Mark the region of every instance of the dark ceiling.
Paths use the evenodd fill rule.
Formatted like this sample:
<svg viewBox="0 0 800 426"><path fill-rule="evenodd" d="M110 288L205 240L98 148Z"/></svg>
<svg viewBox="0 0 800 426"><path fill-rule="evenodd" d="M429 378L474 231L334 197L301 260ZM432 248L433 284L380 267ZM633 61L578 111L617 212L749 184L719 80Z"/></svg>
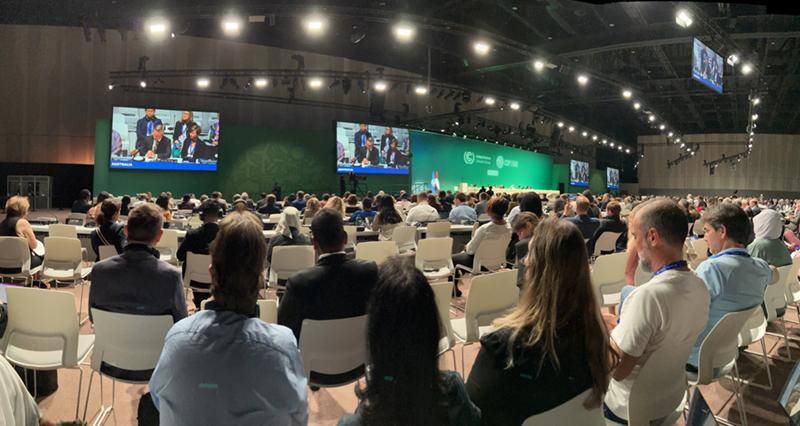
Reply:
<svg viewBox="0 0 800 426"><path fill-rule="evenodd" d="M135 29L156 10L171 18L174 31L193 36L219 37L219 18L229 11L266 17L265 23L249 27L243 37L248 42L345 57L427 75L429 64L432 78L475 90L512 98L578 122L633 145L638 135L659 133L638 115L651 110L681 133L744 132L748 122L748 96L754 89L761 97L759 133L799 133L797 98L800 94L800 19L797 15L775 14L765 6L721 3L690 3L696 23L687 29L677 26L674 19L678 4L670 2L632 2L593 4L562 0L342 1L222 2L214 1L166 2L111 0L0 2L0 23L83 26L108 30ZM734 52L754 64L756 71L746 77L725 65L724 92L720 95L691 79L691 37L698 37L725 57ZM298 38L301 19L313 10L325 15L331 26L323 39ZM409 46L395 42L388 29L401 19L417 25L417 37ZM493 51L484 58L476 57L470 46L477 37L491 41ZM630 88L644 107L638 114L621 94L622 88ZM532 59L543 58L557 66L539 74L533 70ZM575 83L575 72L585 72L592 78L585 88Z"/></svg>

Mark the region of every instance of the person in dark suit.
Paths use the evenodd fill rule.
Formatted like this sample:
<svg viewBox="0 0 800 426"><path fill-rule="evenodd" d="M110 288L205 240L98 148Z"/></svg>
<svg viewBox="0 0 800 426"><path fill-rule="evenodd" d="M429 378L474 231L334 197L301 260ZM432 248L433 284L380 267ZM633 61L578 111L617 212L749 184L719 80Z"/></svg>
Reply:
<svg viewBox="0 0 800 426"><path fill-rule="evenodd" d="M517 278L517 285L522 291L522 285L524 281L527 263L526 261L530 239L536 227L539 222L539 218L533 213L526 211L517 214L511 224L512 230L519 238L515 245L516 266L518 271Z"/></svg>
<svg viewBox="0 0 800 426"><path fill-rule="evenodd" d="M186 162L196 162L199 160L206 158L205 153L206 146L204 142L198 138L201 132L201 128L197 125L194 126L189 129L189 139L184 144L181 154L181 158Z"/></svg>
<svg viewBox="0 0 800 426"><path fill-rule="evenodd" d="M382 155L388 157L386 154L390 147L393 141L395 143L395 149L397 146L397 138L393 135L393 131L391 127L385 127L384 135L381 135L380 151Z"/></svg>
<svg viewBox="0 0 800 426"><path fill-rule="evenodd" d="M391 167L406 166L408 162L407 160L407 156L401 152L398 148L398 143L397 139L392 139L389 144L388 148L385 152L385 163Z"/></svg>
<svg viewBox="0 0 800 426"><path fill-rule="evenodd" d="M356 152L358 152L366 146L367 139L372 137L371 133L367 129L367 125L364 123L359 123L359 131L354 133L354 139Z"/></svg>
<svg viewBox="0 0 800 426"><path fill-rule="evenodd" d="M156 125L163 124L161 120L155 116L155 108L145 108L145 116L137 121L136 130L137 137L135 147L135 151L140 155L144 155L147 151L147 146L144 146L145 142L145 138L152 135ZM139 150L142 145L146 149Z"/></svg>
<svg viewBox="0 0 800 426"><path fill-rule="evenodd" d="M184 142L189 139L188 131L195 124L193 121L193 113L190 111L183 111L182 115L182 119L175 124L172 139L172 156L176 158L180 156Z"/></svg>
<svg viewBox="0 0 800 426"><path fill-rule="evenodd" d="M143 139L142 143L137 145L136 150L138 155L142 155L149 159L167 160L171 154L171 143L164 135L164 128L163 124L158 124L154 126L152 135L148 136Z"/></svg>
<svg viewBox="0 0 800 426"><path fill-rule="evenodd" d="M277 214L281 213L281 207L276 204L276 196L272 194L268 194L266 198L266 202L263 206L258 209L258 213L268 215L273 214Z"/></svg>
<svg viewBox="0 0 800 426"><path fill-rule="evenodd" d="M580 229L585 240L591 239L600 224L598 219L589 216L589 213L591 205L588 199L582 195L576 198L576 215L568 217L564 219L573 223Z"/></svg>
<svg viewBox="0 0 800 426"><path fill-rule="evenodd" d="M374 141L371 136L367 138L366 145L362 148L356 148L356 154L352 159L354 163L356 162L360 163L364 166L370 165L375 166L379 165L380 158L380 154L378 149L374 145Z"/></svg>
<svg viewBox="0 0 800 426"><path fill-rule="evenodd" d="M286 291L280 303L278 313L278 323L291 329L299 342L300 338L303 319L324 320L347 318L364 315L371 292L376 283L378 271L375 262L358 259L348 261L344 249L347 239L341 213L333 209L324 208L315 215L311 226L313 238L312 243L319 257L316 265L291 276L286 283ZM339 382L345 377L358 377L364 372L362 367L359 371L354 371L331 377L314 377L312 372L311 382L326 384Z"/></svg>
<svg viewBox="0 0 800 426"><path fill-rule="evenodd" d="M620 216L621 210L621 205L616 201L612 201L607 204L606 210L607 214L606 218L602 219L598 228L597 228L588 244L589 254L592 255L597 241L604 232L622 233L616 241L616 247L623 248L627 245L627 227L626 223L622 221Z"/></svg>
<svg viewBox="0 0 800 426"><path fill-rule="evenodd" d="M203 223L201 227L187 231L183 240L178 249L176 256L183 264L182 270L185 274L187 253L204 254L210 254L210 245L215 238L219 229L218 221L221 216L221 206L216 202L212 200L207 200L198 208L198 212ZM203 300L207 299L210 295L209 293L195 292L193 300L196 307L199 308ZM193 282L191 286L199 288L211 287L202 283Z"/></svg>

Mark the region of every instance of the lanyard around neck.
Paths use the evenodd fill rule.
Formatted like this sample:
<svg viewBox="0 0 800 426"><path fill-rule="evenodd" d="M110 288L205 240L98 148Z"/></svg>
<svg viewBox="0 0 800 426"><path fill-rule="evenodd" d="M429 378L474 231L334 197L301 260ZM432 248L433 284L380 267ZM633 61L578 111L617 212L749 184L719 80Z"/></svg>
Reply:
<svg viewBox="0 0 800 426"><path fill-rule="evenodd" d="M653 273L651 277L655 277L667 271L675 269L684 268L688 265L684 259L679 261L673 262L663 266Z"/></svg>
<svg viewBox="0 0 800 426"><path fill-rule="evenodd" d="M743 249L738 248L732 250L730 249L716 254L711 256L710 258L714 259L725 256L735 256L748 257L746 258L752 257Z"/></svg>

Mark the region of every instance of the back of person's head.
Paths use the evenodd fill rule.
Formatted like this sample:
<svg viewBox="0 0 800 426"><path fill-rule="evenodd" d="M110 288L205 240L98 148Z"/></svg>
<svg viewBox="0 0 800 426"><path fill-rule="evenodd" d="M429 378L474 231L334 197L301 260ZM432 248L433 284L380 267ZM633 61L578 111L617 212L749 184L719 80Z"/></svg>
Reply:
<svg viewBox="0 0 800 426"><path fill-rule="evenodd" d="M188 193L183 195L182 200L184 202L188 202L190 201L192 197L190 193L189 195Z"/></svg>
<svg viewBox="0 0 800 426"><path fill-rule="evenodd" d="M727 239L739 244L747 244L750 236L750 223L746 213L737 205L729 203L721 203L709 209L703 217L704 223L709 226L718 231L724 227Z"/></svg>
<svg viewBox="0 0 800 426"><path fill-rule="evenodd" d="M483 201L488 200L489 196L488 193L484 192L481 192L479 195L480 202L481 201Z"/></svg>
<svg viewBox="0 0 800 426"><path fill-rule="evenodd" d="M290 194L287 198L287 201L290 203L295 201L296 199L295 195L294 194Z"/></svg>
<svg viewBox="0 0 800 426"><path fill-rule="evenodd" d="M615 201L611 201L607 204L606 209L609 216L618 217L620 216L621 212L621 206L619 202Z"/></svg>
<svg viewBox="0 0 800 426"><path fill-rule="evenodd" d="M441 200L442 199L446 198L447 194L445 191L441 190L438 192L438 196Z"/></svg>
<svg viewBox="0 0 800 426"><path fill-rule="evenodd" d="M416 200L418 204L423 203L427 203L428 201L428 193L426 192L420 192L417 196L417 200Z"/></svg>
<svg viewBox="0 0 800 426"><path fill-rule="evenodd" d="M221 193L217 191L215 191L211 193L211 198L217 199L221 198Z"/></svg>
<svg viewBox="0 0 800 426"><path fill-rule="evenodd" d="M587 189L582 192L581 195L587 198L590 202L594 202L591 191Z"/></svg>
<svg viewBox="0 0 800 426"><path fill-rule="evenodd" d="M447 406L440 404L441 396L440 375L438 365L438 342L440 338L440 322L432 288L422 273L415 267L412 258L396 256L389 259L381 265L377 282L372 292L368 308L367 342L370 366L366 379L366 388L357 388L357 393L363 402L362 424L420 425L448 424Z"/></svg>
<svg viewBox="0 0 800 426"><path fill-rule="evenodd" d="M316 212L320 210L321 205L320 201L316 198L311 197L307 202L304 212L304 217L312 217Z"/></svg>
<svg viewBox="0 0 800 426"><path fill-rule="evenodd" d="M754 216L752 220L754 235L756 239L774 240L779 239L783 236L784 230L784 220L780 213L774 210L767 209Z"/></svg>
<svg viewBox="0 0 800 426"><path fill-rule="evenodd" d="M268 194L266 197L267 204L273 204L276 202L276 198L275 195L271 194Z"/></svg>
<svg viewBox="0 0 800 426"><path fill-rule="evenodd" d="M668 198L650 200L635 208L633 214L638 229L635 230L642 236L636 238L647 238L651 232L657 233L659 238L669 247L674 250L682 248L688 233L688 222L685 214L676 203L669 199Z"/></svg>
<svg viewBox="0 0 800 426"><path fill-rule="evenodd" d="M528 347L539 346L538 352L544 354L539 361L541 366L546 361L559 368L557 341L562 333L576 334L584 338L584 348L593 380L593 394L583 405L587 407L597 407L601 403L609 382L609 373L614 362L611 356L607 332L591 282L586 244L580 230L572 223L551 217L538 223L530 240L524 285L518 304L510 313L494 322L495 327L511 329L511 336L506 350L508 367L515 364L514 349L520 345Z"/></svg>
<svg viewBox="0 0 800 426"><path fill-rule="evenodd" d="M203 202L198 209L198 213L201 215L203 222L215 222L221 217L221 213L222 207L217 201L213 200L208 200Z"/></svg>
<svg viewBox="0 0 800 426"><path fill-rule="evenodd" d="M262 286L262 273L266 256L267 246L262 231L262 226L259 219L253 214L249 212L230 214L221 222L219 231L210 246L212 286L211 291L215 301L224 309L243 314L253 314L259 290Z"/></svg>
<svg viewBox="0 0 800 426"><path fill-rule="evenodd" d="M325 192L322 196L322 200L325 201L326 201L331 198L330 194L326 193Z"/></svg>
<svg viewBox="0 0 800 426"><path fill-rule="evenodd" d="M165 195L162 194L157 198L155 203L160 207L165 210L169 210L169 198Z"/></svg>
<svg viewBox="0 0 800 426"><path fill-rule="evenodd" d="M91 192L87 189L82 189L79 193L79 197L77 197L81 200L87 201L91 200Z"/></svg>
<svg viewBox="0 0 800 426"><path fill-rule="evenodd" d="M427 200L428 204L435 207L439 207L439 203L437 197L433 194L429 194L427 198Z"/></svg>
<svg viewBox="0 0 800 426"><path fill-rule="evenodd" d="M268 195L267 192L261 192L261 194L260 194L262 199L265 199L267 196Z"/></svg>
<svg viewBox="0 0 800 426"><path fill-rule="evenodd" d="M7 217L18 217L22 218L26 217L30 207L27 197L23 196L16 195L9 198L6 203L5 208Z"/></svg>
<svg viewBox="0 0 800 426"><path fill-rule="evenodd" d="M372 206L372 199L367 197L362 200L362 209L366 211L367 210L371 210Z"/></svg>
<svg viewBox="0 0 800 426"><path fill-rule="evenodd" d="M502 197L492 197L489 202L487 206L487 213L494 218L492 219L498 220L502 219L504 215L508 209L509 202L506 198Z"/></svg>
<svg viewBox="0 0 800 426"><path fill-rule="evenodd" d="M539 222L539 217L531 212L521 212L515 216L511 224L512 231L517 232L527 229L532 232Z"/></svg>
<svg viewBox="0 0 800 426"><path fill-rule="evenodd" d="M462 192L460 192L456 194L455 199L459 201L461 203L466 203L467 199L466 195Z"/></svg>
<svg viewBox="0 0 800 426"><path fill-rule="evenodd" d="M161 235L164 218L159 208L148 203L139 206L129 212L126 228L127 236L129 241L150 244L157 242Z"/></svg>
<svg viewBox="0 0 800 426"><path fill-rule="evenodd" d="M98 226L102 226L108 223L113 222L115 216L120 210L120 202L115 199L107 199L101 203L100 208L100 212L96 214L95 221Z"/></svg>
<svg viewBox="0 0 800 426"><path fill-rule="evenodd" d="M121 205L124 206L128 206L131 202L131 197L128 195L124 195L121 199Z"/></svg>
<svg viewBox="0 0 800 426"><path fill-rule="evenodd" d="M296 196L297 199L302 199L304 196L304 192L302 191L297 191Z"/></svg>
<svg viewBox="0 0 800 426"><path fill-rule="evenodd" d="M576 211L579 215L588 213L591 204L587 198L583 196L580 196L576 198Z"/></svg>
<svg viewBox="0 0 800 426"><path fill-rule="evenodd" d="M352 194L347 197L347 204L351 206L355 206L358 202L358 199L356 195L354 194Z"/></svg>
<svg viewBox="0 0 800 426"><path fill-rule="evenodd" d="M393 224L402 222L402 219L400 215L395 206L395 202L393 197L387 195L381 198L377 206L377 211L380 218L381 223L386 224Z"/></svg>
<svg viewBox="0 0 800 426"><path fill-rule="evenodd" d="M347 235L343 226L343 217L339 210L328 208L324 208L315 215L311 225L311 229L315 245L324 253L342 251L347 239Z"/></svg>
<svg viewBox="0 0 800 426"><path fill-rule="evenodd" d="M332 209L338 211L340 215L344 215L345 209L344 202L340 197L336 196L332 196L326 203L324 209Z"/></svg>
<svg viewBox="0 0 800 426"><path fill-rule="evenodd" d="M528 192L523 195L519 200L519 206L521 212L530 212L534 214L539 217L542 217L543 213L542 207L542 203L541 199L537 193L533 192Z"/></svg>
<svg viewBox="0 0 800 426"><path fill-rule="evenodd" d="M111 197L111 194L105 191L103 191L99 193L97 197L97 204L99 204Z"/></svg>

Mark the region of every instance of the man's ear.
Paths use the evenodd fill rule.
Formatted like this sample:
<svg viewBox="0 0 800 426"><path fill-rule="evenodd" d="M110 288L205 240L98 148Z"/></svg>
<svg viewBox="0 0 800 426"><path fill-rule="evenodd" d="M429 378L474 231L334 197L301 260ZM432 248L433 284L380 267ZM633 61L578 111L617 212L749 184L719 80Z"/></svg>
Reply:
<svg viewBox="0 0 800 426"><path fill-rule="evenodd" d="M154 241L154 245L158 243L162 237L163 235L163 229L159 229L157 233Z"/></svg>

